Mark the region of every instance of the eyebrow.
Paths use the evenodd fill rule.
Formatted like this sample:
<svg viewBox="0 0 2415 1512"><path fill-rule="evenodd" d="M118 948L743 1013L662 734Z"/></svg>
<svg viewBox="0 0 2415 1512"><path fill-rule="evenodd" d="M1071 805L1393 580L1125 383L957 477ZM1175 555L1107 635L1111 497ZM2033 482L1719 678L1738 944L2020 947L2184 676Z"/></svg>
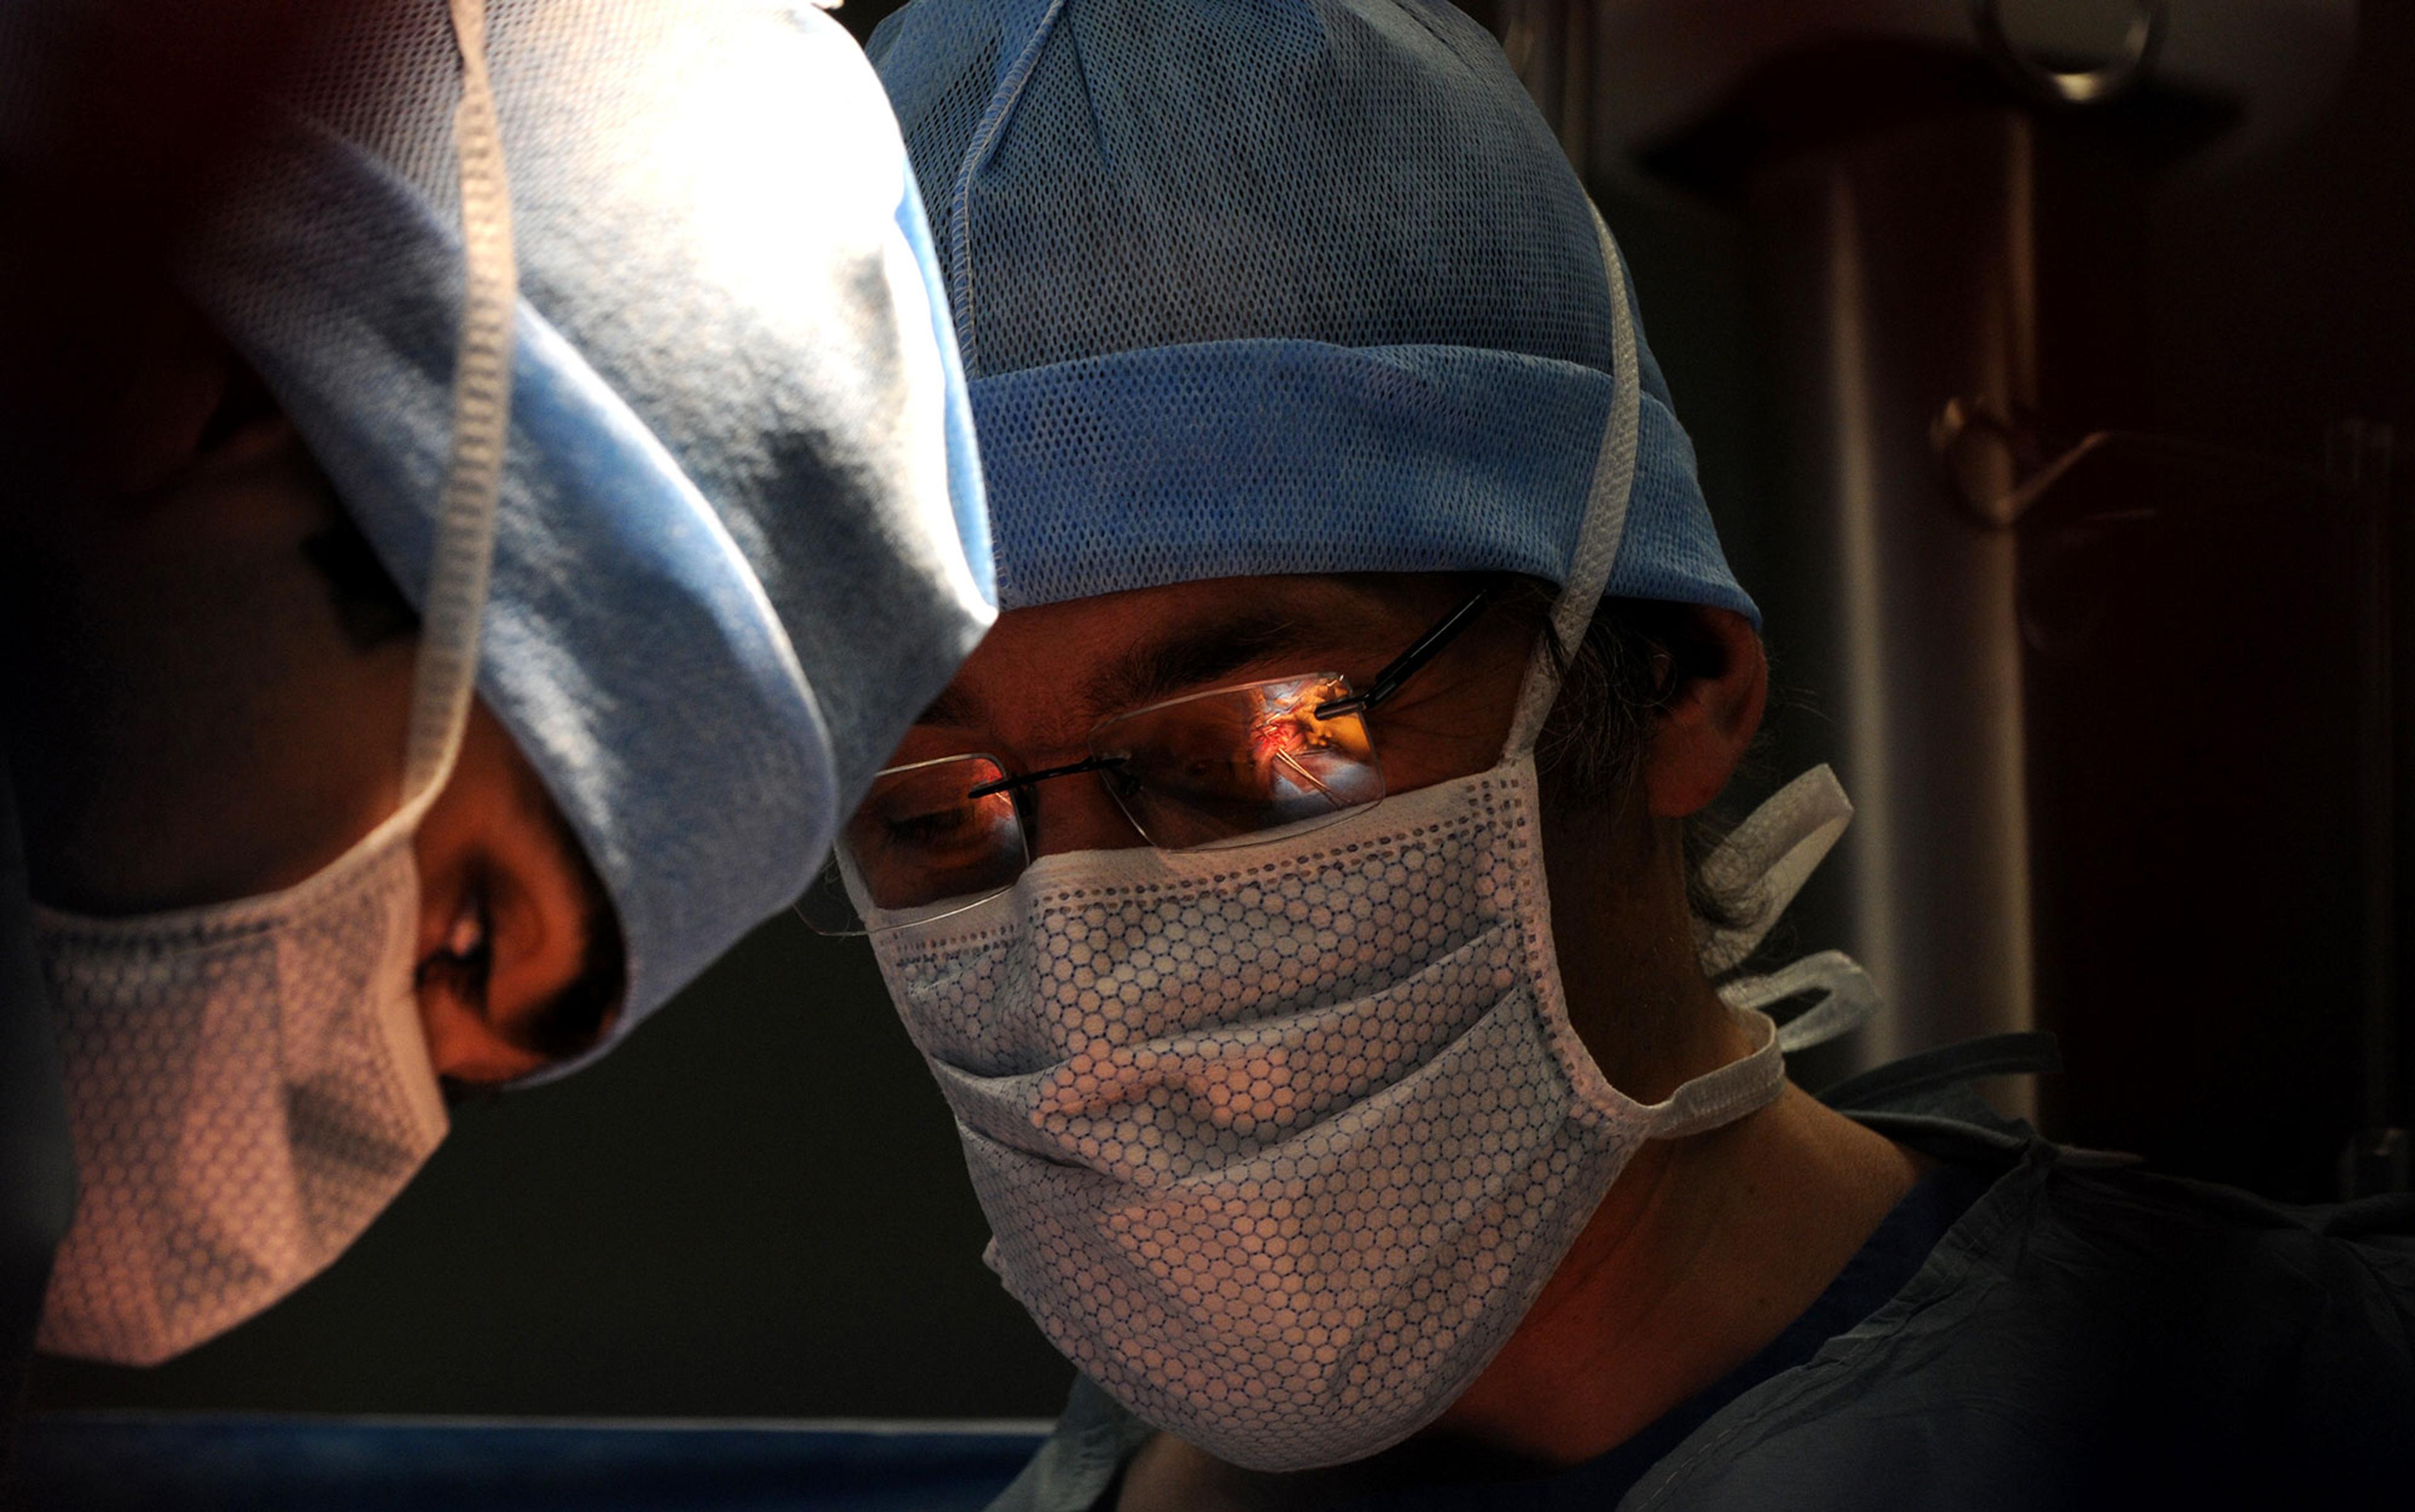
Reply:
<svg viewBox="0 0 2415 1512"><path fill-rule="evenodd" d="M1296 606L1254 605L1178 626L1128 650L1090 676L1080 688L1087 708L1103 714L1132 710L1210 685L1252 664L1288 654L1315 654L1330 662L1331 649L1368 633L1367 606L1353 595L1340 603L1319 604L1305 614ZM918 726L979 730L989 725L992 711L981 696L952 683L937 695L915 719ZM1298 670L1333 671L1337 666L1321 666Z"/></svg>
<svg viewBox="0 0 2415 1512"><path fill-rule="evenodd" d="M986 708L981 699L951 683L931 699L915 720L915 725L976 728L985 724Z"/></svg>
<svg viewBox="0 0 2415 1512"><path fill-rule="evenodd" d="M1324 653L1346 632L1318 617L1269 607L1244 611L1204 622L1182 626L1159 638L1137 645L1107 664L1087 681L1082 691L1089 708L1103 713L1140 707L1211 685L1253 664L1286 654ZM1335 667L1320 666L1301 670L1330 671Z"/></svg>

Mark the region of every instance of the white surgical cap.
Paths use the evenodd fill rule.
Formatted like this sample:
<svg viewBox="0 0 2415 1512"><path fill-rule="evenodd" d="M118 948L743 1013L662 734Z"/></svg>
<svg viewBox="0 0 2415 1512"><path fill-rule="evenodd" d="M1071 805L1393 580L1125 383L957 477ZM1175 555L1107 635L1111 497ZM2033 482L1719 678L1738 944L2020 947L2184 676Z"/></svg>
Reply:
<svg viewBox="0 0 2415 1512"><path fill-rule="evenodd" d="M478 685L567 817L617 908L629 953L623 1031L811 882L835 830L895 741L994 618L984 516L956 354L908 158L877 82L851 38L813 7L742 0L488 0L490 58L511 189L520 289L510 437ZM450 126L459 78L442 0L390 5L294 90L290 118L195 245L184 279L198 304L262 374L382 560L412 596L420 595L447 432L447 392L461 285Z"/></svg>

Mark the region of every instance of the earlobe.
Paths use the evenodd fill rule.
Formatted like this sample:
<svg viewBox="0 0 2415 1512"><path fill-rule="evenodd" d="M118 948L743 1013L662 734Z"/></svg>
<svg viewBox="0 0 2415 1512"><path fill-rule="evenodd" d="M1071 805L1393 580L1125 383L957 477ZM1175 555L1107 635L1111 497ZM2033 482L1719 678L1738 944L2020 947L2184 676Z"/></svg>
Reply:
<svg viewBox="0 0 2415 1512"><path fill-rule="evenodd" d="M1702 654L1675 660L1675 685L1656 716L1643 772L1650 815L1677 819L1700 812L1718 797L1733 775L1759 727L1767 697L1767 665L1759 636L1742 616L1724 609L1699 607L1692 611L1688 629Z"/></svg>

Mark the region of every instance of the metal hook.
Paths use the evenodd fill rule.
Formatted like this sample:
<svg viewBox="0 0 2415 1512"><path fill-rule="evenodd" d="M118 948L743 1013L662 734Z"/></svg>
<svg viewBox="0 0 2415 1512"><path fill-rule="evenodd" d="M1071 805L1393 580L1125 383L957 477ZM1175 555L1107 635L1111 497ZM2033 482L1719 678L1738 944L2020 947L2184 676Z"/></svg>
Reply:
<svg viewBox="0 0 2415 1512"><path fill-rule="evenodd" d="M2028 416L2008 416L1982 399L1949 398L1930 423L1929 442L1958 504L1978 520L1997 529L2018 525L2077 465L2101 451L2113 450L2128 456L2249 473L2324 487L2329 481L2324 469L2285 458L2191 439L2121 429L2099 429L2056 446ZM2009 475L2012 487L1998 491L1993 480Z"/></svg>
<svg viewBox="0 0 2415 1512"><path fill-rule="evenodd" d="M2082 70L2057 69L2042 63L2011 37L2003 20L2002 0L1971 0L1979 44L1991 60L2018 85L2051 106L2078 107L2106 103L2130 91L2147 77L2165 37L2168 19L2166 0L2128 0L2133 16L2120 54L2096 68Z"/></svg>

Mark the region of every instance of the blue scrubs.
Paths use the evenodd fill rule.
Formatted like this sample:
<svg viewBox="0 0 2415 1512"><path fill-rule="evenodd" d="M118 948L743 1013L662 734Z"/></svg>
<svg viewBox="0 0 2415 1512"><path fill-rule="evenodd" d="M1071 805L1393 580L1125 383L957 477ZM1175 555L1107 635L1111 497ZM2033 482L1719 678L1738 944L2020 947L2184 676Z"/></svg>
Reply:
<svg viewBox="0 0 2415 1512"><path fill-rule="evenodd" d="M1807 1313L1751 1361L1600 1459L1561 1473L1413 1444L1346 1471L1269 1478L1270 1505L1428 1512L1830 1509L2415 1505L2415 1197L2389 1196L2338 1207L2289 1208L2229 1189L2158 1175L2125 1159L2061 1147L1993 1115L1956 1079L1972 1071L1946 1055L1912 1073L1875 1072L1837 1099L1858 1120L1939 1160ZM1080 1512L1111 1506L1122 1468L1151 1431L1083 1380L1051 1439L991 1512Z"/></svg>

